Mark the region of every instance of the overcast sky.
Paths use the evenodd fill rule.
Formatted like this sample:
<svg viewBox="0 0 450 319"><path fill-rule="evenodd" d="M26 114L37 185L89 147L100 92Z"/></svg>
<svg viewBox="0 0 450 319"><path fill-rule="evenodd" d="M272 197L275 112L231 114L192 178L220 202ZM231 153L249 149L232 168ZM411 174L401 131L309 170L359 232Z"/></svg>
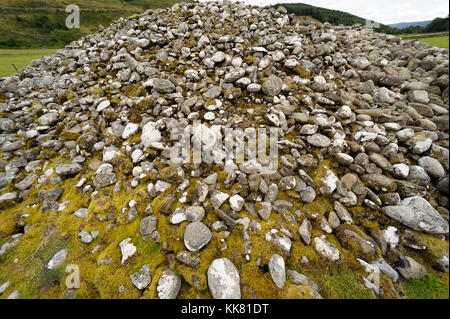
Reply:
<svg viewBox="0 0 450 319"><path fill-rule="evenodd" d="M241 2L254 5L270 5L278 3L304 3L326 8L338 10L350 13L358 16L364 18L387 24L402 22L409 22L431 20L437 17L446 17L449 12L449 5L447 0L376 0L371 1L365 0L278 0L241 0Z"/></svg>

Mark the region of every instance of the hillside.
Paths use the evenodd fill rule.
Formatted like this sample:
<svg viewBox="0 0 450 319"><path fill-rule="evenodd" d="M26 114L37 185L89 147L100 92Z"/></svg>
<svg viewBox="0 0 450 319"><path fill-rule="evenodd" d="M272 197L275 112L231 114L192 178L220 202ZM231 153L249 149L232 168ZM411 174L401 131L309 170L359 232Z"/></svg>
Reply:
<svg viewBox="0 0 450 319"><path fill-rule="evenodd" d="M129 1L115 0L81 0L67 1L59 0L53 1L45 0L0 0L0 10L1 14L0 25L0 47L14 48L23 47L30 48L53 47L60 47L84 35L98 30L99 25L107 26L120 17L124 17L150 9L169 7L180 0L133 0ZM80 18L82 27L78 30L67 30L65 26L65 20L68 14L64 10L68 4L77 4L81 10Z"/></svg>

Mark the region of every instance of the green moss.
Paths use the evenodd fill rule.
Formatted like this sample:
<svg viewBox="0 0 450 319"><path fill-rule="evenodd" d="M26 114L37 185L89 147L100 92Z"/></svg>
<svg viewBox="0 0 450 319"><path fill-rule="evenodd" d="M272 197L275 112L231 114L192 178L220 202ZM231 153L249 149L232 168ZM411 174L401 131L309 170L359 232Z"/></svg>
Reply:
<svg viewBox="0 0 450 319"><path fill-rule="evenodd" d="M449 299L449 287L442 282L435 274L429 273L427 276L421 279L410 279L403 282L402 286L406 295L410 299Z"/></svg>

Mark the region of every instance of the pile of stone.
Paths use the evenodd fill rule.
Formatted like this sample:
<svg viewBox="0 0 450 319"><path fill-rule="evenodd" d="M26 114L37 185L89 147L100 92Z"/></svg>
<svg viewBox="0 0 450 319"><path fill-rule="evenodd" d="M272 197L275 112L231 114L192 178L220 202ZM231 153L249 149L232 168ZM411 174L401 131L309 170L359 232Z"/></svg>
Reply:
<svg viewBox="0 0 450 319"><path fill-rule="evenodd" d="M153 298L197 297L232 298L268 297L321 298L330 294L295 268L324 267L319 276L327 276L326 266L345 263L363 277L367 269L374 269L392 284L377 290L365 281L366 287L386 296L396 295L395 283L404 279L424 277L429 272L448 272L449 102L449 51L413 41L405 42L394 36L380 34L358 24L351 27L305 22L287 13L285 8L258 7L226 2L178 4L169 9L150 10L126 19L122 18L105 29L74 42L50 56L34 61L23 71L0 81L0 221L14 219L15 228L0 227L0 256L19 253L41 221L32 215L57 212L52 223L62 228L59 218L69 213L80 226L70 237L64 229L55 229L87 251L85 259L100 258L96 267L125 267L145 252L138 244L136 232L149 248L158 242L159 253L171 262L135 265L122 282L114 282L118 296L128 289L153 290ZM176 163L170 151L184 144L170 137L174 128L190 131L200 128L201 144L209 145L216 130L234 129L232 139L243 138L236 129L276 128L277 169L267 174L266 163L246 158L240 164L232 153L212 148L212 163ZM119 205L102 202L115 207L106 218L94 213L92 203L111 193L113 199L122 193ZM244 267L270 280L272 295L264 295L244 272ZM47 270L64 266L72 253L68 245L47 262ZM0 278L0 296L21 297L13 278ZM123 232L124 225L137 225L115 243L116 257L106 258L103 250ZM27 256L15 260L24 267ZM242 241L236 254L236 238ZM171 237L180 231L184 238ZM180 268L199 271L173 271ZM77 196L90 200L78 202ZM94 281L82 287L96 286ZM14 263L2 267L17 267ZM206 285L210 294L204 295Z"/></svg>

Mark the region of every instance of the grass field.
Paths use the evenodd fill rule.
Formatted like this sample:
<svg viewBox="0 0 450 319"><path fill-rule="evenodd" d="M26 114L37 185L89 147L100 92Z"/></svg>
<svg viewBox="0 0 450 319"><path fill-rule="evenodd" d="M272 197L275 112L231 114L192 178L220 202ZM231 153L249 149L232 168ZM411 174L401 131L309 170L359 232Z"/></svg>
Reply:
<svg viewBox="0 0 450 319"><path fill-rule="evenodd" d="M26 67L33 60L39 59L44 56L53 54L58 50L56 49L0 49L0 77L8 76L16 72L12 64L15 64L18 69Z"/></svg>

